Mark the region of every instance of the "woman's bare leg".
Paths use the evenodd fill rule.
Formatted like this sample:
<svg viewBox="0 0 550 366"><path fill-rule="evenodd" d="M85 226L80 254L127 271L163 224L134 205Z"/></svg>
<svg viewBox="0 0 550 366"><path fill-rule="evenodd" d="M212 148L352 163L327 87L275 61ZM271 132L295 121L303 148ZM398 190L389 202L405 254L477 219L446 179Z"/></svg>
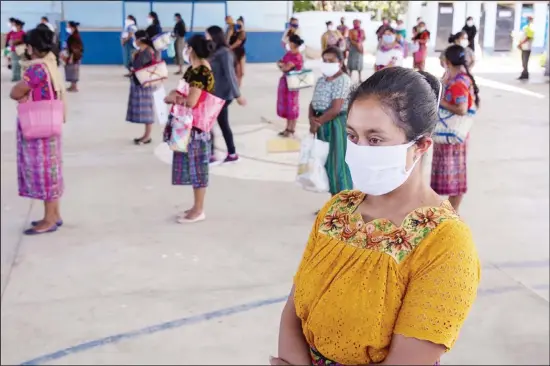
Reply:
<svg viewBox="0 0 550 366"><path fill-rule="evenodd" d="M47 230L55 225L58 219L58 200L54 200L52 201L44 201L44 218L40 221L34 226L34 230L39 231Z"/></svg>
<svg viewBox="0 0 550 366"><path fill-rule="evenodd" d="M141 140L144 141L145 141L149 140L152 130L152 124L145 124L145 129L144 134Z"/></svg>
<svg viewBox="0 0 550 366"><path fill-rule="evenodd" d="M204 211L204 205L206 190L206 188L195 188L193 189L194 197L194 203L193 207L189 210L185 216L185 218L191 220L196 218L201 215Z"/></svg>

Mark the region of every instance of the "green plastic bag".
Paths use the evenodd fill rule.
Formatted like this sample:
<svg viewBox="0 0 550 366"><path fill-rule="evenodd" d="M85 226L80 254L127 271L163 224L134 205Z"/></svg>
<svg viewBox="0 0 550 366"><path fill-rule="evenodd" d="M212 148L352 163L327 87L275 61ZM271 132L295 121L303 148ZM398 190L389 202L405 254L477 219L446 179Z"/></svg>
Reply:
<svg viewBox="0 0 550 366"><path fill-rule="evenodd" d="M4 48L3 53L4 56L9 56L11 52L10 52L9 48L5 47L7 48Z"/></svg>

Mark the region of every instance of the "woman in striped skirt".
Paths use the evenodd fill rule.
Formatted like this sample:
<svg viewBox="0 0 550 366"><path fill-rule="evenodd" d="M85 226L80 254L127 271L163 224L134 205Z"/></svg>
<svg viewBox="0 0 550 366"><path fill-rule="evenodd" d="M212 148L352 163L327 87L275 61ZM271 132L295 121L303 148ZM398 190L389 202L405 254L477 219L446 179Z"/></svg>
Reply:
<svg viewBox="0 0 550 366"><path fill-rule="evenodd" d="M18 118L17 129L17 164L19 196L44 201L44 217L40 220L31 222L31 227L24 232L27 236L54 232L63 224L60 213L60 200L64 190L64 183L62 169L62 159L61 136L52 136L44 138L26 138L23 133L20 120ZM54 34L46 27L38 27L28 33L25 42L27 46L27 53L31 59L22 63L24 70L23 79L14 85L9 96L20 103L32 103L32 101L38 101L54 99L64 100L64 83L58 68L56 57L52 52Z"/></svg>
<svg viewBox="0 0 550 366"><path fill-rule="evenodd" d="M351 78L347 75L344 65L344 57L342 51L335 47L329 47L323 52L321 69L323 76L317 81L309 109L310 133L316 133L318 139L329 143L329 153L325 167L329 180L330 194L335 195L344 190L348 190L353 188L350 172L345 160L347 144L346 122L347 100L351 87Z"/></svg>
<svg viewBox="0 0 550 366"><path fill-rule="evenodd" d="M151 41L144 30L138 30L135 34L138 50L134 53L131 68L132 72L132 76L130 80L130 90L127 110L126 121L133 123L145 124L145 130L143 136L134 139L135 145L148 144L153 140L150 137L155 117L154 114L154 106L153 95L154 87L150 86L142 86L135 75L134 71L152 64L156 58L155 50Z"/></svg>
<svg viewBox="0 0 550 366"><path fill-rule="evenodd" d="M451 45L445 52L446 77L443 94L439 107L458 116L468 115L473 119L479 106L479 90L474 78L467 67L468 59L464 48L459 45ZM467 190L467 156L468 138L463 143L453 144L444 144L434 143L433 150L431 181L431 188L440 195L449 197L449 202L458 213L460 205Z"/></svg>
<svg viewBox="0 0 550 366"><path fill-rule="evenodd" d="M71 20L68 24L67 31L70 35L67 41L67 55L65 69L65 77L67 82L71 83L71 84L67 91L73 92L77 92L78 90L77 84L79 80L79 69L84 50L83 45L78 29L79 23Z"/></svg>

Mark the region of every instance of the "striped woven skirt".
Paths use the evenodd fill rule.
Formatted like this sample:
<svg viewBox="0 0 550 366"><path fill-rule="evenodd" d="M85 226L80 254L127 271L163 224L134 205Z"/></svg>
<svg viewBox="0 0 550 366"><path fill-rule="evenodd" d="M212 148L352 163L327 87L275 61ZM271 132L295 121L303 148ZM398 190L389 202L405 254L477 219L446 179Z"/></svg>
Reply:
<svg viewBox="0 0 550 366"><path fill-rule="evenodd" d="M211 149L210 132L204 132L197 130L192 130L187 152L174 152L173 156L172 171L172 185L190 185L194 188L204 188L208 186L209 180L209 163L211 155Z"/></svg>
<svg viewBox="0 0 550 366"><path fill-rule="evenodd" d="M126 121L134 123L140 123L149 124L154 123L155 118L153 94L154 88L152 87L144 87L137 85L131 78L130 83L130 90L127 110Z"/></svg>
<svg viewBox="0 0 550 366"><path fill-rule="evenodd" d="M333 120L321 125L317 133L318 139L329 143L329 153L325 167L329 180L330 194L335 195L344 190L349 190L353 189L353 185L350 172L347 164L345 161L345 157L347 146L346 119L346 113L341 113ZM316 111L318 117L322 112Z"/></svg>
<svg viewBox="0 0 550 366"><path fill-rule="evenodd" d="M65 78L66 82L78 82L79 80L79 73L80 63L71 63L73 64L69 64L65 65Z"/></svg>
<svg viewBox="0 0 550 366"><path fill-rule="evenodd" d="M318 351L312 347L310 349L310 353L312 360L312 365L317 366L344 366L344 365L326 358ZM434 365L435 366L439 366L441 362L437 361Z"/></svg>
<svg viewBox="0 0 550 366"><path fill-rule="evenodd" d="M33 139L27 140L23 136L18 122L17 133L17 160L18 188L19 196L29 198L46 201L51 201L59 199L62 195L64 190L64 183L62 169L61 136L57 136L41 139Z"/></svg>
<svg viewBox="0 0 550 366"><path fill-rule="evenodd" d="M11 54L11 61L12 69L11 67L12 75L12 82L16 82L21 80L21 67L20 62L21 58L16 53L12 51Z"/></svg>
<svg viewBox="0 0 550 366"><path fill-rule="evenodd" d="M287 85L286 76L283 75L279 81L277 96L277 115L282 118L289 120L294 120L298 119L300 111L299 98L299 90L291 91L289 90Z"/></svg>
<svg viewBox="0 0 550 366"><path fill-rule="evenodd" d="M467 193L467 150L468 138L464 144L434 144L433 149L431 180L431 186L434 191L440 195L449 196L458 196Z"/></svg>

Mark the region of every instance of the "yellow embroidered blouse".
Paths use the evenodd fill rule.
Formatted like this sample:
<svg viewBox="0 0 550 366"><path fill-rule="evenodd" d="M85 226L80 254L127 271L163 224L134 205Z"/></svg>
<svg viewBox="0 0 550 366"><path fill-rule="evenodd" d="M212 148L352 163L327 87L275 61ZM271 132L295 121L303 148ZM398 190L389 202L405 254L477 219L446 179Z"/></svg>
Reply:
<svg viewBox="0 0 550 366"><path fill-rule="evenodd" d="M410 213L399 228L388 220L378 219L365 223L356 208L364 200L364 194L357 191L344 191L331 199L318 215L294 281L295 287L294 299L297 314L302 322L302 329L309 345L328 360L346 365L377 363L385 360L393 333L424 340L444 345L448 350L454 345L461 327L475 299L480 278L480 264L469 228L459 218L447 200L440 207L420 208Z"/></svg>

